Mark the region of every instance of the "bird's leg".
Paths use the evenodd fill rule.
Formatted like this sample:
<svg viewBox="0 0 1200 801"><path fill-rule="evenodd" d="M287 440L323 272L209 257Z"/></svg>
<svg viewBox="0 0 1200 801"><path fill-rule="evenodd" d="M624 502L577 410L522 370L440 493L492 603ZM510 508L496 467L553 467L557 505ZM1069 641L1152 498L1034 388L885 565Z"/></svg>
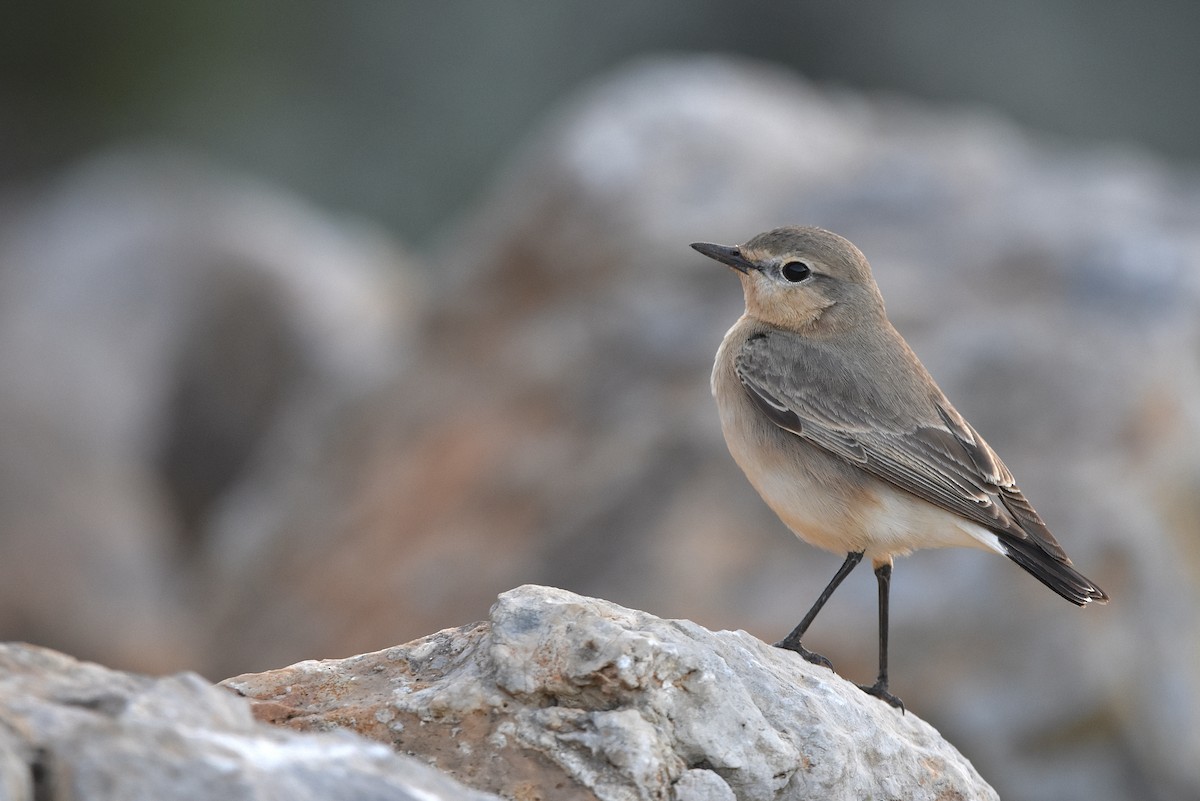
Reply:
<svg viewBox="0 0 1200 801"><path fill-rule="evenodd" d="M862 560L865 553L861 552L850 552L842 565L801 621L788 636L774 645L777 647L795 651L808 661L833 669L831 662L823 656L810 651L801 645L801 639L819 612L842 581Z"/></svg>
<svg viewBox="0 0 1200 801"><path fill-rule="evenodd" d="M890 558L887 562L877 565L874 571L878 582L879 632L879 673L876 683L870 686L858 685L867 693L879 698L892 706L904 711L904 705L900 699L888 691L888 603L892 566Z"/></svg>

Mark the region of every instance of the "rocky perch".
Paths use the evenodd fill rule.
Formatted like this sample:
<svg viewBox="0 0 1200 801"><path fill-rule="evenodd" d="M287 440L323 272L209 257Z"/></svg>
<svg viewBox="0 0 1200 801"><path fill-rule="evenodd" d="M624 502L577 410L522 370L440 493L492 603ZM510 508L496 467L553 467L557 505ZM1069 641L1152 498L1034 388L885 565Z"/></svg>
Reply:
<svg viewBox="0 0 1200 801"><path fill-rule="evenodd" d="M564 799L716 801L734 799L996 799L996 795L961 754L918 716L890 708L834 674L740 632L711 632L689 621L668 620L550 587L524 586L501 595L486 622L440 632L402 646L340 660L311 661L221 682L248 702L189 674L157 679L116 672L31 646L0 645L0 797L21 801L67 799L407 798L420 799Z"/></svg>

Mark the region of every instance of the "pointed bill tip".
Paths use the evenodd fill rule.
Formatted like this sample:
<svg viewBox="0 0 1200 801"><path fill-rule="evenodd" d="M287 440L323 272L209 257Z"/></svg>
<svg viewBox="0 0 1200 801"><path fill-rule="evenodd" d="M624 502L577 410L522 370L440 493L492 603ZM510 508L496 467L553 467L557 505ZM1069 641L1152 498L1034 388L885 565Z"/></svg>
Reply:
<svg viewBox="0 0 1200 801"><path fill-rule="evenodd" d="M738 247L699 242L689 245L696 251L706 256L733 268L743 273L747 273L752 269L756 269L756 265L744 258Z"/></svg>

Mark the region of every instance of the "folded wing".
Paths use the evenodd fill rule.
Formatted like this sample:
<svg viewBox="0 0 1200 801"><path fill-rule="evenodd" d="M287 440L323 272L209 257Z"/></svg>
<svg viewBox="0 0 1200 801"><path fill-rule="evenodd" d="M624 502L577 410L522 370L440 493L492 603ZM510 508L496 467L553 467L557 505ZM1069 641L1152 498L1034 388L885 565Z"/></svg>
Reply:
<svg viewBox="0 0 1200 801"><path fill-rule="evenodd" d="M736 371L750 398L776 425L914 495L996 532L1008 556L1057 592L1077 604L1108 598L1101 590L1070 567L1070 560L1017 486L1010 471L930 381L927 386L913 386L911 381L887 381L889 371L912 369L902 353L877 355L862 362L875 368L878 375L858 374L832 349L785 331L755 334L743 346L735 360ZM812 375L836 378L816 382Z"/></svg>

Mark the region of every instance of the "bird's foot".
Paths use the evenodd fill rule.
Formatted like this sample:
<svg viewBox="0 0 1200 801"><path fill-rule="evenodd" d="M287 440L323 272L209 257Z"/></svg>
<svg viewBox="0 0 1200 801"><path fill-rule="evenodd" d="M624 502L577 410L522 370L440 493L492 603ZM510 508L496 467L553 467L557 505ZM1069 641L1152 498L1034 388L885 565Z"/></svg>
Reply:
<svg viewBox="0 0 1200 801"><path fill-rule="evenodd" d="M878 698L904 713L905 709L903 702L897 697L888 691L886 682L882 681L878 681L873 685L856 685L861 689L868 694Z"/></svg>
<svg viewBox="0 0 1200 801"><path fill-rule="evenodd" d="M793 641L785 639L774 644L774 647L793 651L797 653L808 662L826 667L832 671L834 670L832 663L826 657L811 651L803 646L799 640Z"/></svg>

